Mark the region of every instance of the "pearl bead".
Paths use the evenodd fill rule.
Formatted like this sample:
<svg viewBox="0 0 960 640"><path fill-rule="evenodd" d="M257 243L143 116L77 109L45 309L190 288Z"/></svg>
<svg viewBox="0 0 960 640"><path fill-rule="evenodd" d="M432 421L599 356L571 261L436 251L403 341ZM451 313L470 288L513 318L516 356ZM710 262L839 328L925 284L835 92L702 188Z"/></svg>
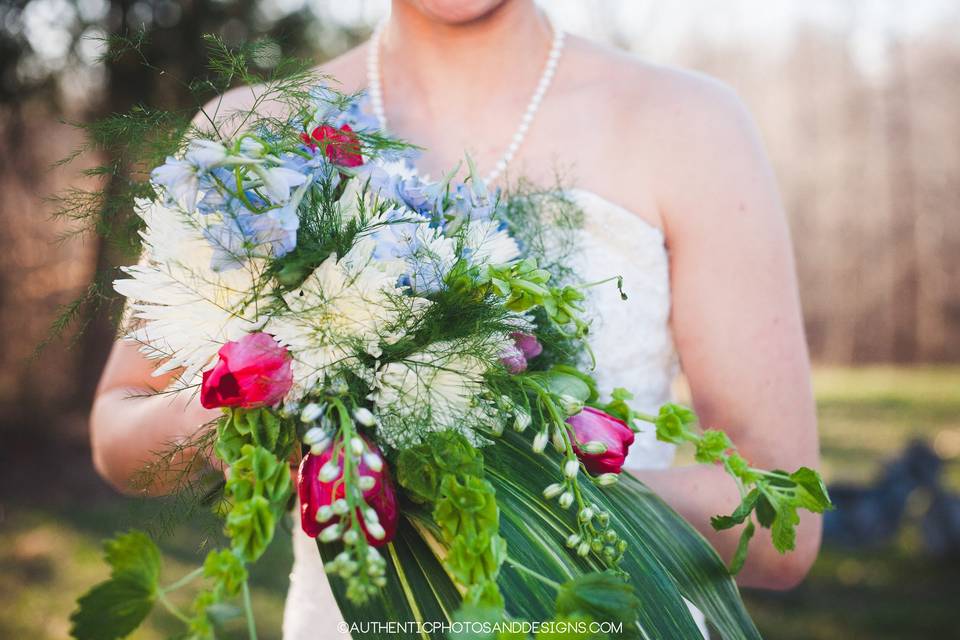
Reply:
<svg viewBox="0 0 960 640"><path fill-rule="evenodd" d="M541 76L507 148L492 170L485 178L485 183L491 183L503 173L520 148L555 74L562 52L565 33L554 26L554 35ZM367 68L367 91L374 117L379 121L379 125L383 133L387 133L387 119L383 101L380 58L380 43L385 22L381 22L375 29L368 43Z"/></svg>

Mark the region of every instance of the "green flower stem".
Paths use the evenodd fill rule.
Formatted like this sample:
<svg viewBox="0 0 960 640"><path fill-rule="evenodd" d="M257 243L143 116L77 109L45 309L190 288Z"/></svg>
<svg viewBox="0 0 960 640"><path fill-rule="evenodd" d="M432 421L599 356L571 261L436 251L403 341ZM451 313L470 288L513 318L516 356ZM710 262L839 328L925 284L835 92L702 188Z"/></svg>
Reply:
<svg viewBox="0 0 960 640"><path fill-rule="evenodd" d="M520 572L530 576L558 591L560 590L561 585L536 571L508 557L507 556L505 563Z"/></svg>
<svg viewBox="0 0 960 640"><path fill-rule="evenodd" d="M157 591L157 598L171 614L182 622L189 624L190 622L190 618L168 599L166 595L166 590L161 589Z"/></svg>
<svg viewBox="0 0 960 640"><path fill-rule="evenodd" d="M169 585L160 589L159 591L165 594L176 590L188 584L197 578L203 575L204 569L202 566L197 568Z"/></svg>
<svg viewBox="0 0 960 640"><path fill-rule="evenodd" d="M246 579L243 583L242 588L243 600L248 631L248 636L250 640L257 640L257 635L249 583Z"/></svg>

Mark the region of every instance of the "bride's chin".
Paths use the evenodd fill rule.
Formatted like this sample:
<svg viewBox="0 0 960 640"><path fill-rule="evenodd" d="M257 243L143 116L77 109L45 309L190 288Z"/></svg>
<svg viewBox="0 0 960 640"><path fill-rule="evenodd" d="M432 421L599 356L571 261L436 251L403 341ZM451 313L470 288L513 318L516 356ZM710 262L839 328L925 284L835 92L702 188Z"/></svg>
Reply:
<svg viewBox="0 0 960 640"><path fill-rule="evenodd" d="M485 17L512 0L405 0L423 14L436 21L451 25L468 23Z"/></svg>

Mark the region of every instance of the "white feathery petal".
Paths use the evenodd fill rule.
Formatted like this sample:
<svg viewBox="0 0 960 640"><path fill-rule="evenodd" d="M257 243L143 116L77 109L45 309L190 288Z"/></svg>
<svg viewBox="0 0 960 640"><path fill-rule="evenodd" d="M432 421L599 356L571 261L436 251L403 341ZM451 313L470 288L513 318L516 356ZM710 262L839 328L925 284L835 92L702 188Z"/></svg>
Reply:
<svg viewBox="0 0 960 640"><path fill-rule="evenodd" d="M470 427L486 419L484 406L477 403L478 395L483 389L483 376L487 369L483 359L463 353L462 347L448 342L439 342L401 361L388 363L377 372L375 389L371 397L377 407L381 422L379 433L385 443L393 447L401 448L418 443L424 432L454 430L461 432L476 446L486 441Z"/></svg>
<svg viewBox="0 0 960 640"><path fill-rule="evenodd" d="M301 397L338 370L348 366L360 377L372 376L361 371L357 356L361 351L378 358L380 354L380 343L398 331L397 322L413 308L412 298L401 296L396 284L404 265L399 261L377 261L372 258L374 243L368 239L360 239L341 260L332 254L305 279L300 287L284 294L289 311L271 318L266 329L291 351L293 358L294 387L291 398Z"/></svg>
<svg viewBox="0 0 960 640"><path fill-rule="evenodd" d="M516 242L505 229L500 229L500 222L495 220L479 220L471 221L466 231L464 242L465 248L469 249L471 263L477 265L488 264L495 266L506 264L515 260L520 256L520 249Z"/></svg>
<svg viewBox="0 0 960 640"><path fill-rule="evenodd" d="M190 383L209 365L222 345L260 328L264 319L259 317L250 301L262 265L254 260L240 269L217 273L210 269L212 250L202 234L201 222L195 216L161 204L142 200L137 202L137 212L146 224L142 233L145 251L141 263L122 270L131 277L114 281L114 290L128 298L134 318L142 321L125 336L141 344L140 350L151 359L168 359L154 371L157 375L183 367L182 379Z"/></svg>

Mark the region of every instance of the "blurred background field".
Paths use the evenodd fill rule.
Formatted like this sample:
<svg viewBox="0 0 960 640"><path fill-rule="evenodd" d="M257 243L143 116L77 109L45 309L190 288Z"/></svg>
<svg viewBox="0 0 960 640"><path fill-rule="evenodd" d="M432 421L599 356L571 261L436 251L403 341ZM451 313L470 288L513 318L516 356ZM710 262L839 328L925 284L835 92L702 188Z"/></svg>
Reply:
<svg viewBox="0 0 960 640"><path fill-rule="evenodd" d="M766 637L776 640L956 637L960 618L954 602L960 575L960 523L953 521L954 547L933 535L935 516L960 486L960 38L960 6L953 0L729 0L721 5L707 0L553 0L541 3L563 28L627 49L653 62L696 68L719 78L737 89L758 121L780 180L794 240L821 422L825 476L851 503L845 512L868 530L835 529L808 581L790 593L747 593L749 605ZM125 527L163 521L163 502L142 503L118 497L95 476L89 462L86 410L113 334L113 300L91 297L74 308L77 323L36 358L30 357L59 311L85 291L98 272L131 259L120 250L85 233L61 242L77 225L68 219L51 220L51 196L70 186L90 186L105 178L79 178L80 170L110 157L84 157L68 166L51 167L82 142L75 124L141 104L187 108L184 90L145 71L131 59L98 63L98 38L142 27L150 37L146 52L157 64L186 79L199 75L205 62L201 34L217 33L232 45L271 37L276 50L324 61L361 41L386 9L387 0L0 0L0 604L0 638L65 638L74 598L104 576L99 540ZM265 638L277 637L291 550L283 535L260 571L256 598ZM166 538L168 580L191 567L213 523L200 512ZM943 461L941 489L934 490L905 476L931 474L936 458ZM172 620L157 616L141 638L160 638L175 630ZM895 466L916 439L927 451Z"/></svg>

